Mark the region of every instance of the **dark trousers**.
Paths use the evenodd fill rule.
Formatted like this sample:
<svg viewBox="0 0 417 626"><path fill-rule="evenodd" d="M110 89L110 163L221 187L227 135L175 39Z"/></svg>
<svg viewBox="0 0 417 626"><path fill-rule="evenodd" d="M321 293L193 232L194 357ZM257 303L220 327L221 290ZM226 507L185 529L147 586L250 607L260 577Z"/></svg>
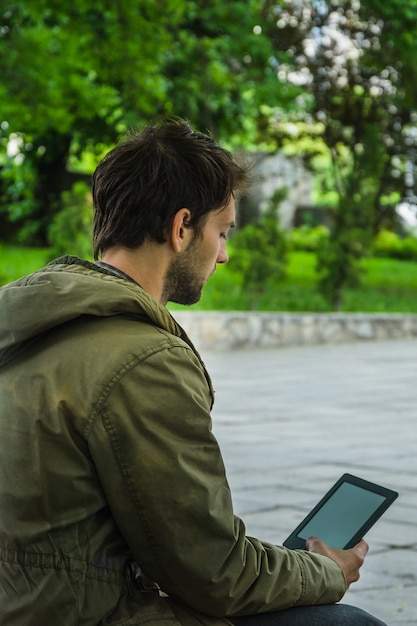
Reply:
<svg viewBox="0 0 417 626"><path fill-rule="evenodd" d="M271 613L266 613L250 616L230 618L235 626L386 626L385 623L362 610L355 607L344 604L332 604L319 606L297 607Z"/></svg>

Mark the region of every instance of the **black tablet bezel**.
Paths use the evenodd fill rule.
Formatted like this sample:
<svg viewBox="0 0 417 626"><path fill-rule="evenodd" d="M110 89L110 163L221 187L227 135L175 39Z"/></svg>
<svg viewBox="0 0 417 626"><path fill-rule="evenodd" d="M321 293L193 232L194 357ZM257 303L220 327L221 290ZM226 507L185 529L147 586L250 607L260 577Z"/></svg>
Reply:
<svg viewBox="0 0 417 626"><path fill-rule="evenodd" d="M348 549L352 547L363 538L365 534L374 524L394 501L398 497L398 493L392 490L350 474L345 473L333 486L296 528L283 543L283 546L292 549L306 549L306 540L298 536L299 533L304 527L326 503L345 481L361 488L383 496L385 499L365 523L360 526L355 534L346 544L342 549Z"/></svg>

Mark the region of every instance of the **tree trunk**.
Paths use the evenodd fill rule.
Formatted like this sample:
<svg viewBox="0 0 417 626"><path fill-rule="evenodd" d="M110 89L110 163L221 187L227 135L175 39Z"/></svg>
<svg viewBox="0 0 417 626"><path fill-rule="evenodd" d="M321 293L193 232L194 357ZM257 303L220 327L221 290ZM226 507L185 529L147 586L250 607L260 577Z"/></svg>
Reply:
<svg viewBox="0 0 417 626"><path fill-rule="evenodd" d="M62 192L67 188L67 161L72 138L70 134L60 134L54 130L50 131L34 141L33 158L33 163L36 173L36 181L34 193L35 209L32 219L38 223L33 243L42 246L48 245L48 230L52 216L62 208L61 198Z"/></svg>

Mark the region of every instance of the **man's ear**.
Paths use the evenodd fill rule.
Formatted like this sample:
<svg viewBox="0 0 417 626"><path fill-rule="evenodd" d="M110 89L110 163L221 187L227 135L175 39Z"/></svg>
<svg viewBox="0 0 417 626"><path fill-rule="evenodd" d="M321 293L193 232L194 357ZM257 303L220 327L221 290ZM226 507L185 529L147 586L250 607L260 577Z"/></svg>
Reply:
<svg viewBox="0 0 417 626"><path fill-rule="evenodd" d="M172 247L175 252L180 252L185 242L187 242L192 232L188 225L191 217L191 213L188 208L183 208L178 211L174 217L171 228L171 243Z"/></svg>

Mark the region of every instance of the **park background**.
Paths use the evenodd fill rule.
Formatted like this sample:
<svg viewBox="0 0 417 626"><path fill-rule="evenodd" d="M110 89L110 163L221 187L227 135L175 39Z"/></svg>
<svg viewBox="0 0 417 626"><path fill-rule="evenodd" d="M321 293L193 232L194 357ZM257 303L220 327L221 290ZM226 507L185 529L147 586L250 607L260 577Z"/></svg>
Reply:
<svg viewBox="0 0 417 626"><path fill-rule="evenodd" d="M200 303L188 311L174 312L190 326L192 337L203 350L216 390L214 428L222 446L237 513L243 516L250 532L274 542L283 540L344 470L400 490L400 498L368 536L372 547L359 583L351 588L345 600L372 612L392 626L417 624L415 604L417 548L415 533L416 488L415 419L415 371L417 327L397 337L400 320L414 319L417 281L416 197L417 101L417 0L211 0L71 0L0 0L0 285L40 268L50 259L70 252L91 259L91 216L90 177L99 159L127 132L162 116L180 116L210 134L240 157L253 163L254 183L239 203L239 225L229 242L230 262L211 277ZM398 341L352 341L360 339L396 337ZM227 327L216 342L213 338L227 318ZM198 329L198 320L204 319L204 337ZM391 334L376 327L391 324ZM308 324L323 330L316 336ZM257 350L233 350L250 345Z"/></svg>
<svg viewBox="0 0 417 626"><path fill-rule="evenodd" d="M192 1L188 0L129 0L122 2L75 0L69 5L61 0L2 1L0 16L0 252L0 283L4 284L43 265L48 260L68 252L90 258L91 203L88 180L98 161L122 136L145 123L166 116L182 116L253 165L254 185L239 202L239 230L229 241L231 263L217 271L197 308L213 310L415 312L417 240L415 236L417 119L416 63L417 53L417 2L413 0L277 0ZM276 158L268 173L261 166ZM294 212L287 212L290 196Z"/></svg>

